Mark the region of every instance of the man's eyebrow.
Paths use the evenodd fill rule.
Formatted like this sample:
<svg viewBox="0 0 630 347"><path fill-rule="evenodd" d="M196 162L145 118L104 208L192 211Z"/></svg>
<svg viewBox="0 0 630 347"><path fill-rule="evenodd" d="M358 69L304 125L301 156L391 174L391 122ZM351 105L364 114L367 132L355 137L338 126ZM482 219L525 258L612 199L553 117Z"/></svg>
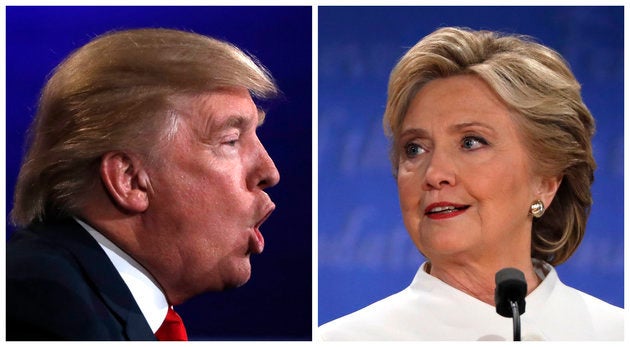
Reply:
<svg viewBox="0 0 630 347"><path fill-rule="evenodd" d="M222 128L241 128L245 126L247 122L247 118L241 115L232 115L227 118L224 123L219 126Z"/></svg>
<svg viewBox="0 0 630 347"><path fill-rule="evenodd" d="M214 126L216 129L235 128L245 128L249 127L254 120L250 117L242 114L237 113L227 117L226 119L219 123L215 123ZM260 122L260 120L257 121Z"/></svg>
<svg viewBox="0 0 630 347"><path fill-rule="evenodd" d="M257 119L242 114L236 113L229 116L220 122L216 122L212 117L207 117L207 124L205 127L207 133L215 131L220 131L226 129L233 128L244 129L254 125L257 127L262 125L264 121L265 117L265 112L259 109L258 110L257 115ZM256 122L255 125L251 123Z"/></svg>

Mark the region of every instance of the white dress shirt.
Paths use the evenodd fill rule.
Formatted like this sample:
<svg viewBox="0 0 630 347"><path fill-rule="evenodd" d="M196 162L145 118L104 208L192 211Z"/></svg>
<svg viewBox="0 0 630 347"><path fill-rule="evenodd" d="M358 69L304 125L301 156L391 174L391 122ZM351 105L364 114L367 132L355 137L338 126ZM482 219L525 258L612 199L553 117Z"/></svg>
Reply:
<svg viewBox="0 0 630 347"><path fill-rule="evenodd" d="M105 252L124 281L131 292L143 315L154 333L159 329L166 316L168 308L168 304L164 294L155 280L142 266L103 235L89 225L77 218L75 219L99 244Z"/></svg>
<svg viewBox="0 0 630 347"><path fill-rule="evenodd" d="M315 340L502 340L511 341L513 337L512 318L505 318L496 313L495 307L479 300L449 285L424 271L425 262L419 269L410 286L402 291L355 312L327 323L318 328ZM563 284L552 266L544 262L534 261L537 271L543 280L526 298L526 309L521 318L521 340L624 340L624 310Z"/></svg>

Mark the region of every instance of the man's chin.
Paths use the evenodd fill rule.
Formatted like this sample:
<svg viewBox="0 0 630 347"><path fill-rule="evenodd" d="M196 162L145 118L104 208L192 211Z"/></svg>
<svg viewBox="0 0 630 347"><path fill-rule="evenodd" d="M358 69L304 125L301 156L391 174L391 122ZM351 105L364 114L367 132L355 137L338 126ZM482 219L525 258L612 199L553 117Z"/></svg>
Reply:
<svg viewBox="0 0 630 347"><path fill-rule="evenodd" d="M225 291L230 290L237 288L238 288L244 285L249 281L249 277L246 278L246 279L238 281L230 281L225 283L223 289L221 290Z"/></svg>
<svg viewBox="0 0 630 347"><path fill-rule="evenodd" d="M251 266L248 260L247 263L234 269L233 270L231 276L224 278L223 285L223 290L228 290L240 287L244 285L250 280L251 274Z"/></svg>

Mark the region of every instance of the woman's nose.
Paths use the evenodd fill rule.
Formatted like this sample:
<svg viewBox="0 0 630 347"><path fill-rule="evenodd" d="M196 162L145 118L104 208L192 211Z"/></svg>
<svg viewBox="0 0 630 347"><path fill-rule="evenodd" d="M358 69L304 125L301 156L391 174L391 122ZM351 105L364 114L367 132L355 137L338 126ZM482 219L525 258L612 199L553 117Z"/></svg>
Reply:
<svg viewBox="0 0 630 347"><path fill-rule="evenodd" d="M446 186L454 186L456 182L455 166L450 156L446 152L436 150L431 153L426 168L424 177L423 188L427 190L441 189Z"/></svg>

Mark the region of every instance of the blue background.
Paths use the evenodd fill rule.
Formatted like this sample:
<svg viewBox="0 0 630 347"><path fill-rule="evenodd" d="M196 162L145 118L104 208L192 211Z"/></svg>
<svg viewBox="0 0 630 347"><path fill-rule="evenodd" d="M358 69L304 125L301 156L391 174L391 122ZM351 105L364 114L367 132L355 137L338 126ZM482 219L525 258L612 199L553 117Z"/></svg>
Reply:
<svg viewBox="0 0 630 347"><path fill-rule="evenodd" d="M281 174L281 183L268 191L278 208L261 229L267 239L264 254L252 258L252 278L246 285L233 291L204 294L176 308L186 323L190 339L251 340L311 340L312 311L311 142L312 82L311 7L304 7L6 7L6 79L6 125L7 215L12 206L13 191L23 152L24 134L35 112L38 96L48 74L64 57L96 36L110 30L143 27L166 27L192 31L232 42L257 57L271 72L285 95L271 104L264 126L259 129L259 135ZM14 229L7 225L7 239Z"/></svg>
<svg viewBox="0 0 630 347"><path fill-rule="evenodd" d="M423 259L411 242L403 226L396 189L388 158L388 144L382 130L381 121L386 102L386 91L389 73L400 57L420 39L441 26L463 26L530 35L561 53L570 64L574 73L583 86L583 98L597 121L597 133L593 142L598 167L592 192L594 202L585 237L579 249L569 261L557 268L561 279L567 284L621 307L624 303L623 167L623 31L624 27L623 8L524 7L319 7L319 105L318 135L319 237L318 319L320 324L356 310L401 290L409 284Z"/></svg>

